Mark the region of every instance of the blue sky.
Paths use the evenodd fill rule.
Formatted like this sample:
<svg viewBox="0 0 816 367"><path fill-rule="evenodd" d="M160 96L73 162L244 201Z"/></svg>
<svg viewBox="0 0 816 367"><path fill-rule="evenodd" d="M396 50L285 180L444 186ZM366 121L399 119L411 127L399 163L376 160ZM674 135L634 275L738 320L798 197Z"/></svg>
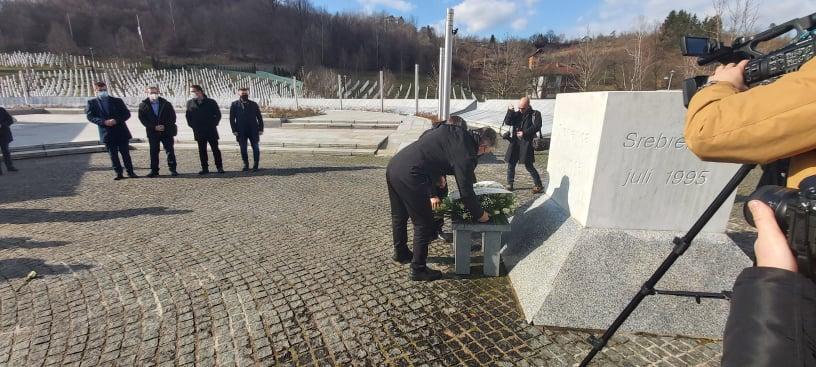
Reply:
<svg viewBox="0 0 816 367"><path fill-rule="evenodd" d="M464 33L486 36L493 34L500 38L507 36L527 37L538 32L544 33L549 29L571 36L583 35L588 28L590 33L607 33L615 30L620 32L632 29L641 19L647 23L659 22L673 9L684 9L702 15L713 14L712 0L515 0L312 0L313 4L332 13L340 11L365 12L382 11L398 16L414 17L419 25L432 25L440 29L444 21L445 9L452 6L455 10L455 24ZM771 2L756 0L764 7L757 21L757 27L764 28L772 22L779 23L816 12L816 0L775 0Z"/></svg>

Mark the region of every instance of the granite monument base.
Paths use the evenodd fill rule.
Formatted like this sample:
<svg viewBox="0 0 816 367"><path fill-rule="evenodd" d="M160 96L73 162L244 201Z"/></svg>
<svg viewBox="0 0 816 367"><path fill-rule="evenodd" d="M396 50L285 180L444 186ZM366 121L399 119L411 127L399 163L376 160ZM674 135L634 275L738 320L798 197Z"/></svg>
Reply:
<svg viewBox="0 0 816 367"><path fill-rule="evenodd" d="M542 195L526 210L518 212L512 221L512 227L501 255L527 321L537 325L600 330L606 329L673 249L672 238L684 233L590 228L584 227L569 216L568 212L548 196ZM696 238L689 249L675 264L657 285L656 289L716 292L731 290L736 277L742 269L751 265L751 261L737 245L724 234L703 233ZM647 297L624 324L621 331L721 339L729 308L728 300L705 299L699 304L692 298L659 295ZM665 210L671 210L671 203L665 203Z"/></svg>

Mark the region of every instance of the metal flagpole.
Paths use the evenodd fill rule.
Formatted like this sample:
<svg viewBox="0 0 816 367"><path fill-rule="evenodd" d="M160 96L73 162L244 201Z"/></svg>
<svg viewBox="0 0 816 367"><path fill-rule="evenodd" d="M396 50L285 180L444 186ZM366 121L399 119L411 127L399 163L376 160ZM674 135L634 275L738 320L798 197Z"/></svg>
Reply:
<svg viewBox="0 0 816 367"><path fill-rule="evenodd" d="M138 34L140 38L141 44L144 53L146 51L145 47L139 18L138 14L136 15L137 23L137 28Z"/></svg>

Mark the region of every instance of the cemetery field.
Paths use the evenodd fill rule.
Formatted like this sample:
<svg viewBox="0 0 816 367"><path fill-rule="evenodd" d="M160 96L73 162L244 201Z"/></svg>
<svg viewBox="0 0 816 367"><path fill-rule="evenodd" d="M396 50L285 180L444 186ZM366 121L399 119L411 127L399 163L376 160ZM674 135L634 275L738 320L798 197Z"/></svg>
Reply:
<svg viewBox="0 0 816 367"><path fill-rule="evenodd" d="M507 277L481 277L480 254L475 254L472 276L454 276L450 246L440 241L432 242L429 263L447 274L445 279L428 284L408 281L408 267L392 262L389 212L384 176L387 159L375 157L331 157L262 154L261 172L250 174L235 172L241 166L237 151L224 151L226 174L198 177L197 151L177 150L181 177L140 178L115 182L106 153L18 160L20 172L0 177L0 365L21 366L62 364L177 365L192 363L207 366L248 365L430 365L567 366L578 362L588 350L586 331L534 327L525 322ZM617 335L595 362L604 366L718 366L721 344L716 340L624 334ZM505 165L499 158L484 157L476 172L478 179L503 182ZM516 185L522 204L533 201L529 177L520 166ZM138 174L147 174L147 150L132 151ZM538 155L536 166L544 173L546 155ZM752 242L750 231L740 236L742 243ZM737 217L729 228L743 231ZM744 196L752 189L750 181L740 191ZM29 272L37 271L37 278L26 280Z"/></svg>

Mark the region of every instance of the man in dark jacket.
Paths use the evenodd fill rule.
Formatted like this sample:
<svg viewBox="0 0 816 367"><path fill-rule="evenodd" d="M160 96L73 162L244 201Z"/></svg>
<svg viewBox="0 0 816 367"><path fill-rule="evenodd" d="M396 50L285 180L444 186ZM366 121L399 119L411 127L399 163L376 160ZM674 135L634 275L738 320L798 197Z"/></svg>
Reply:
<svg viewBox="0 0 816 367"><path fill-rule="evenodd" d="M470 132L459 126L443 124L423 133L418 140L405 147L390 160L386 172L386 177L391 209L394 250L393 260L403 263L411 262L411 280L433 280L441 277L441 273L426 266L429 243L436 234L432 205L437 205L432 198L434 191L434 181L445 175L454 175L464 204L472 219L484 222L489 221L489 215L482 209L474 192L473 185L476 181L474 172L478 156L491 151L496 143L496 132L489 128L484 128ZM413 253L407 248L407 221L410 216L414 227Z"/></svg>
<svg viewBox="0 0 816 367"><path fill-rule="evenodd" d="M9 172L16 172L17 170L12 163L9 145L13 140L13 138L10 127L14 123L14 119L5 108L0 107L0 150L3 155L3 160ZM0 165L0 176L2 173L2 168Z"/></svg>
<svg viewBox="0 0 816 367"><path fill-rule="evenodd" d="M248 171L249 167L247 147L247 141L251 142L253 153L253 171L258 171L259 160L260 158L259 141L260 137L263 133L263 121L259 106L253 101L249 100L248 88L239 88L239 100L233 102L230 108L230 123L233 134L236 136L240 147L241 155L244 164L243 171Z"/></svg>
<svg viewBox="0 0 816 367"><path fill-rule="evenodd" d="M519 161L523 163L530 174L534 182L533 193L540 193L543 189L543 187L540 176L534 165L534 151L532 141L540 130L542 126L541 112L533 110L530 106L529 98L524 97L519 101L518 111L513 110L512 105L508 110L503 123L511 126L511 130L506 138L510 141L505 157L507 164L507 188L512 191L514 183L516 165Z"/></svg>
<svg viewBox="0 0 816 367"><path fill-rule="evenodd" d="M129 151L129 141L132 137L126 123L131 115L124 102L120 99L109 95L106 84L102 82L95 82L96 98L88 100L85 110L88 121L104 128L102 139L108 150L116 176L114 180L124 179L122 163L127 171L130 178L136 178ZM118 158L121 153L122 161Z"/></svg>
<svg viewBox="0 0 816 367"><path fill-rule="evenodd" d="M188 124L193 130L195 139L198 145L200 159L202 170L198 173L202 175L209 173L208 164L207 144L211 148L218 173L224 173L221 153L218 144L219 136L217 128L221 118L221 113L218 105L215 100L208 98L204 93L203 89L198 85L192 85L190 88L191 99L187 102L186 119Z"/></svg>
<svg viewBox="0 0 816 367"><path fill-rule="evenodd" d="M158 87L148 87L148 98L142 101L138 109L138 115L140 122L146 127L146 133L149 143L150 165L151 170L147 177L157 177L159 174L159 145L162 145L166 153L168 166L172 176L178 176L176 157L174 151L174 138L177 134L176 115L173 105L169 102L160 96L160 91Z"/></svg>
<svg viewBox="0 0 816 367"><path fill-rule="evenodd" d="M757 228L758 236L755 246L756 261L757 267L744 269L735 282L730 311L724 334L722 365L726 367L761 366L816 366L816 282L798 273L798 265L787 243L786 238L776 222L774 211L762 202L754 200L748 203Z"/></svg>

